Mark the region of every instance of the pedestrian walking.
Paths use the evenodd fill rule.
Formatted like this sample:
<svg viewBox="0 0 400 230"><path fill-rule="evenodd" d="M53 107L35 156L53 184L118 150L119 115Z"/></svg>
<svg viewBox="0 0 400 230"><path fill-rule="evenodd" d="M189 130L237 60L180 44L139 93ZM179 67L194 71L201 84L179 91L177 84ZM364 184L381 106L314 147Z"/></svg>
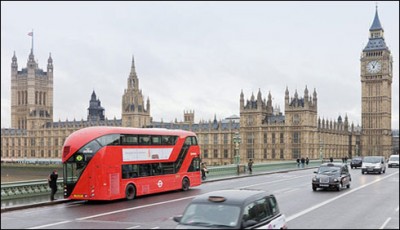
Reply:
<svg viewBox="0 0 400 230"><path fill-rule="evenodd" d="M249 159L248 166L249 173L252 174L252 172L253 160L251 159Z"/></svg>
<svg viewBox="0 0 400 230"><path fill-rule="evenodd" d="M303 156L301 159L301 167L304 168L305 163L305 159Z"/></svg>
<svg viewBox="0 0 400 230"><path fill-rule="evenodd" d="M309 158L307 157L306 156L305 163L306 161L306 166L308 166L309 162Z"/></svg>
<svg viewBox="0 0 400 230"><path fill-rule="evenodd" d="M300 159L298 157L296 161L297 163L297 167L300 167Z"/></svg>
<svg viewBox="0 0 400 230"><path fill-rule="evenodd" d="M49 186L51 189L51 194L50 199L51 201L55 200L54 196L57 191L57 184L58 174L56 169L54 169L52 173L49 175L48 180Z"/></svg>
<svg viewBox="0 0 400 230"><path fill-rule="evenodd" d="M203 162L201 163L201 167L202 179L205 180L206 178L206 173L208 173L208 170L206 165L205 162Z"/></svg>

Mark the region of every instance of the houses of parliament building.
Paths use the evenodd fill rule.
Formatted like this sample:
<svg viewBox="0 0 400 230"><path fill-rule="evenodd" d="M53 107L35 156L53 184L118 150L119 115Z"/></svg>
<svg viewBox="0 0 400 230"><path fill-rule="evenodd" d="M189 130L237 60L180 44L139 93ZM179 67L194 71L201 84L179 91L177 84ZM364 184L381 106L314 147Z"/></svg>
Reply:
<svg viewBox="0 0 400 230"><path fill-rule="evenodd" d="M211 165L221 165L244 162L251 158L256 162L291 160L306 156L310 159L333 158L373 155L383 155L387 157L392 153L391 101L393 69L391 52L385 43L383 30L376 10L375 16L369 31L368 43L362 51L360 62L362 125L356 127L348 119L347 115L329 120L318 117L318 90L306 88L290 92L286 86L284 100L284 113L272 105L272 96L269 92L266 99L260 91L246 98L242 90L239 97L240 116L233 116L219 120L215 117L209 120L195 123L195 111L183 111L183 121L168 122L153 121L151 114L150 100L143 98L133 58L127 84L122 96L121 119L107 119L104 115L104 109L94 90L89 101L87 120L53 121L53 61L50 54L47 63L47 71L40 69L34 58L33 50L31 50L26 67L18 70L17 58L14 52L11 63L11 128L1 128L1 160L18 161L25 159L48 159L60 162L64 140L73 132L85 127L96 126L113 126L180 129L196 132L202 153L202 160Z"/></svg>

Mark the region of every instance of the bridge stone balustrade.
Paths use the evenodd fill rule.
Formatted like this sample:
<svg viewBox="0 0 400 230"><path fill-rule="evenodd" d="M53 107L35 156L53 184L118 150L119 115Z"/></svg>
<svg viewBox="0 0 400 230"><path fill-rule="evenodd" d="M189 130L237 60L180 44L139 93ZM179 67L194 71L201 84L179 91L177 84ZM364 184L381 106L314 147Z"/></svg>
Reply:
<svg viewBox="0 0 400 230"><path fill-rule="evenodd" d="M46 194L50 194L51 189L49 188L48 181L46 180L34 180L30 181L24 181L4 183L1 184L1 199L3 200L21 198L37 196ZM57 181L58 190L63 192L63 181L62 179Z"/></svg>

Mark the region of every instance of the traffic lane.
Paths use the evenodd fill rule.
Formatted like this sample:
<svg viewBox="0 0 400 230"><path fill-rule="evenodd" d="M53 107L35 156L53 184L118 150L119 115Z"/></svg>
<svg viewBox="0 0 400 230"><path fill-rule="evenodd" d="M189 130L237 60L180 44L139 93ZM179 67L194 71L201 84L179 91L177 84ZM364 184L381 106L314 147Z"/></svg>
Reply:
<svg viewBox="0 0 400 230"><path fill-rule="evenodd" d="M195 188L202 188L199 190L193 188L187 192L194 192L195 195L197 190L201 193L220 189L231 188L235 188L254 185L254 184L267 182L269 185L266 190L270 190L271 186L278 186L278 191L286 190L289 191L293 189L289 188L281 188L286 186L282 183L293 180L292 184L302 184L301 181L297 181L300 175L305 177L303 178L309 178L304 180L304 189L306 189L307 184L310 185L313 170L305 170L284 174L272 174L261 176L257 176L249 178L244 178L236 180L220 181L211 183L207 183ZM77 219L77 221L91 221L88 219L81 219L91 215L87 214L100 214L110 210L120 210L131 207L135 203L135 207L152 203L153 201L166 200L176 197L182 197L183 194L188 195L191 194L180 192L171 192L162 194L140 197L132 201L126 201L124 200L115 202L111 202L99 205L100 204L88 204L75 206L76 210L72 211L73 206L67 211L67 216L75 215L75 217L70 219ZM162 225L162 221L167 222L171 219L166 220L164 216L161 222L158 220L152 219L152 223L157 224L157 222ZM176 206L171 207L177 207L182 210L175 214L180 214L184 210L186 203L182 207ZM132 220L127 220L128 225L135 222L128 222ZM157 211L157 209L152 209L151 213ZM66 216L65 212L64 211L62 216ZM113 217L108 220L112 221ZM174 223L172 219L170 223ZM160 208L164 210L164 207ZM281 210L285 210L282 207ZM122 211L118 213L124 213Z"/></svg>
<svg viewBox="0 0 400 230"><path fill-rule="evenodd" d="M352 181L350 189L345 188L340 191L330 190L324 190L318 189L316 192L312 191L311 180L314 174L311 170L309 176L295 175L299 172L293 172L288 175L292 175L292 180L282 180L278 183L268 183L267 178L266 178L264 183L254 183L253 188L258 189L268 190L275 194L279 204L281 212L287 217L297 214L308 208L330 199L334 198L339 195L350 191L354 189L377 179L385 176L385 174L378 174L362 175L360 170L359 173L352 173ZM390 170L386 172L390 174Z"/></svg>
<svg viewBox="0 0 400 230"><path fill-rule="evenodd" d="M138 197L132 201L128 201L124 199L115 201L101 201L79 202L71 204L58 205L46 207L41 207L34 210L30 209L26 210L20 210L6 213L1 215L8 221L2 221L2 228L81 228L85 225L85 228L95 228L99 227L106 228L112 228L117 223L113 220L120 220L121 224L127 218L126 227L138 226L145 229L150 224L159 223L163 224L172 213L177 215L182 213L184 209L190 200L197 195L213 190L214 186L206 183L200 186L191 188L189 191L174 191ZM160 207L165 200L169 201L178 202L177 199L189 200L181 205L173 205L167 208ZM22 223L15 221L20 219L20 216L31 216L32 221ZM150 209L145 212L140 211L144 206ZM220 183L215 187L221 187L225 183ZM174 221L170 220L170 224L177 225ZM113 228L123 227L119 224ZM42 218L45 217L51 216L53 218ZM138 209L139 211L129 212ZM158 208L152 207L153 205Z"/></svg>
<svg viewBox="0 0 400 230"><path fill-rule="evenodd" d="M393 211L399 205L399 189L398 184L390 182L394 178L398 181L399 173L393 173L382 177L377 177L371 182L330 199L317 204L310 205L310 208L304 210L300 213L292 217L288 218L288 225L290 228L305 229L352 229L364 228L379 229L389 217L393 215Z"/></svg>
<svg viewBox="0 0 400 230"><path fill-rule="evenodd" d="M118 217L114 217L113 214L108 216L104 218L96 219L91 220L106 221L111 221L116 218L123 222L134 222L135 224L129 228L140 226L140 228L151 228L170 229L176 227L177 223L172 220L173 216L181 215L186 207L194 197L194 196L189 199L183 199L178 201L170 202L164 202L162 208L158 207L154 205L147 205L145 208L144 206L142 211L138 213L131 211L114 215L119 215ZM221 181L210 183L202 184L201 189L202 193L204 193L215 190L235 188L244 187L249 187L254 184L249 182L249 178L246 180L239 179L240 182L234 181ZM271 179L270 183L276 183L282 180L282 174L277 176L269 176L275 179L268 178ZM262 178L259 182L265 183L265 178ZM153 223L153 225L149 225L149 223ZM285 180L289 179L286 176ZM138 220L142 221L144 222L138 222ZM238 184L243 186L237 186ZM163 210L169 210L166 212Z"/></svg>
<svg viewBox="0 0 400 230"><path fill-rule="evenodd" d="M42 228L81 228L85 225L85 228L95 228L101 226L104 228L113 228L116 219L120 221L119 227L124 224L131 225L126 228L171 228L176 226L176 223L172 220L172 216L178 215L182 214L184 209L194 196L203 193L215 190L232 188L244 187L254 184L250 181L256 177L246 178L247 179L221 181L210 183L206 183L198 187L192 189L187 192L171 192L162 194L139 197L132 201L122 201L106 203L100 202L91 202L84 205L72 207L78 210L73 212L76 216L67 220L50 223L46 225L36 226ZM268 179L270 183L276 183L282 180L282 174L277 175L273 174L266 178L261 178L256 182L263 182ZM189 199L178 201L172 200L174 198L182 198L182 195ZM173 202L163 203L156 203L171 199ZM290 176L286 176L283 180L291 180ZM136 207L131 207L134 202ZM94 209L97 213L92 213ZM168 214L167 212L161 210L168 210ZM90 213L94 215L87 215Z"/></svg>

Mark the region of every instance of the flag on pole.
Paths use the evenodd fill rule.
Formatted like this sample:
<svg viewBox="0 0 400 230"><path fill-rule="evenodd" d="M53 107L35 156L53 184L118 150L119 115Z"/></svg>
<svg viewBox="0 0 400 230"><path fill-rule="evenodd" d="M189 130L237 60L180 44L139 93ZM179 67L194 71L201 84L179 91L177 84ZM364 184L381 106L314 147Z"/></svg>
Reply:
<svg viewBox="0 0 400 230"><path fill-rule="evenodd" d="M29 32L28 35L29 36L33 36L33 32Z"/></svg>

